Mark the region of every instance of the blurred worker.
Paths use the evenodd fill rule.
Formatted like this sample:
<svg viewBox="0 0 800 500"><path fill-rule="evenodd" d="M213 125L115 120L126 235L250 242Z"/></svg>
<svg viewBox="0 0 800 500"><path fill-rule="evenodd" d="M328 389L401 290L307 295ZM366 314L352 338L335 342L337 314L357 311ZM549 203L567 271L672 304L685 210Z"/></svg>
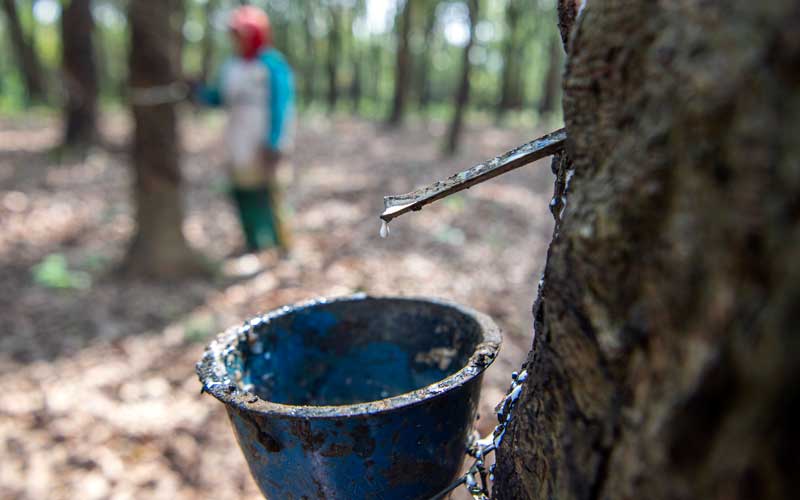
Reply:
<svg viewBox="0 0 800 500"><path fill-rule="evenodd" d="M232 187L231 194L236 204L248 248L253 251L276 246L286 251L289 245L289 234L281 214L280 193L276 174L279 161L289 145L294 112L294 87L292 71L282 54L273 46L270 22L266 12L252 6L243 6L234 11L229 22L230 34L236 54L225 62L220 71L217 85L203 88L199 97L209 105L224 106L228 114L225 136Z"/></svg>

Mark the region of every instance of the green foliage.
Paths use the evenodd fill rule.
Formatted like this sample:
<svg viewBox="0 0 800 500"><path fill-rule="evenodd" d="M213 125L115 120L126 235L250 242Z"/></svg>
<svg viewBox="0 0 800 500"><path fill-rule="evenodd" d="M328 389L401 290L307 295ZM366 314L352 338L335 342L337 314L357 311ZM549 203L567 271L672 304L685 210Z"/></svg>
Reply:
<svg viewBox="0 0 800 500"><path fill-rule="evenodd" d="M444 199L443 204L448 210L456 214L460 213L464 210L465 206L465 200L463 195L459 194L455 194Z"/></svg>
<svg viewBox="0 0 800 500"><path fill-rule="evenodd" d="M33 279L36 284L47 288L62 289L75 289L84 290L91 288L91 276L84 271L74 270L69 268L67 260L64 255L56 253L49 255L31 269Z"/></svg>
<svg viewBox="0 0 800 500"><path fill-rule="evenodd" d="M434 233L434 238L438 241L449 245L458 246L464 245L466 241L465 233L459 228L452 226L445 226Z"/></svg>
<svg viewBox="0 0 800 500"><path fill-rule="evenodd" d="M189 317L183 324L183 337L187 342L198 343L204 343L212 335L217 333L219 328L213 315L208 313L198 313Z"/></svg>
<svg viewBox="0 0 800 500"><path fill-rule="evenodd" d="M0 112L7 114L23 109L26 98L26 94L24 85L18 73L9 71L2 71L0 74Z"/></svg>

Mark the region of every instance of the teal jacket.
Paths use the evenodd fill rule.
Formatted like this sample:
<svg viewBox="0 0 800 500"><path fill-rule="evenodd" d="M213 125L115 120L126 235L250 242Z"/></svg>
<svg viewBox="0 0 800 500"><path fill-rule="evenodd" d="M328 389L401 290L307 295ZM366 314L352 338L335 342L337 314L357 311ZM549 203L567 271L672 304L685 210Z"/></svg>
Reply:
<svg viewBox="0 0 800 500"><path fill-rule="evenodd" d="M264 140L268 147L275 150L279 150L294 111L295 92L294 87L294 78L292 70L285 58L278 50L271 48L260 52L258 59L267 69L269 77L268 79L270 87L269 92L270 100L269 105L271 118L267 128L267 135ZM227 62L222 67L215 85L202 87L199 93L200 100L211 106L220 106L224 105L221 89L225 77Z"/></svg>

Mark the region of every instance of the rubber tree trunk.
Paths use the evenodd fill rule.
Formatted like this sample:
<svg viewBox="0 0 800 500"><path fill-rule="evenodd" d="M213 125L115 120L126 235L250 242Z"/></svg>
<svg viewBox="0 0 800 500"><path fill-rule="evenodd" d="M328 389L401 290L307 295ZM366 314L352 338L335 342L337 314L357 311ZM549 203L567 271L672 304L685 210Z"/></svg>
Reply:
<svg viewBox="0 0 800 500"><path fill-rule="evenodd" d="M542 95L537 106L540 116L550 114L556 111L558 104L559 91L561 82L562 66L562 47L557 37L553 34L550 38L548 51L549 55L548 68L545 76Z"/></svg>
<svg viewBox="0 0 800 500"><path fill-rule="evenodd" d="M175 42L169 47L172 53L172 57L174 61L174 72L176 80L184 80L183 56L186 39L183 35L183 28L185 25L188 13L188 9L187 2L190 0L167 0L170 2L174 2L175 6L170 8L173 12L170 16L170 20L173 27Z"/></svg>
<svg viewBox="0 0 800 500"><path fill-rule="evenodd" d="M505 36L503 42L503 66L500 87L500 97L497 108L497 120L502 119L505 114L519 104L518 94L520 87L518 80L520 75L519 46L519 38L522 10L519 0L508 0L505 13L506 23Z"/></svg>
<svg viewBox="0 0 800 500"><path fill-rule="evenodd" d="M316 79L317 69L317 61L318 45L313 34L314 17L316 12L314 8L314 2L308 1L303 3L304 22L303 26L304 34L305 48L306 52L303 65L304 75L302 85L303 105L307 107L311 104L314 98L315 90L314 83Z"/></svg>
<svg viewBox="0 0 800 500"><path fill-rule="evenodd" d="M360 56L361 56L361 51L359 51L353 46L354 55L352 65L353 77L350 88L350 96L353 112L357 114L361 111L361 107L363 92L362 67Z"/></svg>
<svg viewBox="0 0 800 500"><path fill-rule="evenodd" d="M200 81L207 82L211 76L211 71L215 56L215 34L213 22L214 17L219 8L219 0L207 0L204 9L204 27L202 44L201 46L202 56Z"/></svg>
<svg viewBox="0 0 800 500"><path fill-rule="evenodd" d="M284 55L289 63L294 67L295 59L295 55L290 34L290 23L286 20L281 20L281 22L273 24L273 30L275 43L275 47Z"/></svg>
<svg viewBox="0 0 800 500"><path fill-rule="evenodd" d="M384 63L384 52L383 48L379 42L371 41L369 45L369 49L368 57L370 67L377 69L369 72L368 84L368 95L375 105L379 106L384 102L381 90L382 75L385 73L382 70Z"/></svg>
<svg viewBox="0 0 800 500"><path fill-rule="evenodd" d="M329 12L331 24L328 35L327 67L328 79L328 109L331 113L335 111L339 96L338 81L338 68L340 63L341 53L341 13L336 5L329 6Z"/></svg>
<svg viewBox="0 0 800 500"><path fill-rule="evenodd" d="M132 106L135 128L132 152L132 161L135 172L135 180L133 197L136 210L136 232L123 265L123 271L132 276L151 278L179 278L204 270L201 259L187 246L182 230L183 214L176 109L175 102L138 104L134 101ZM171 20L178 11L179 0L132 0L129 7L129 23L131 31L130 56L130 84L132 88L155 91L175 81L178 67L176 47L179 36Z"/></svg>
<svg viewBox="0 0 800 500"><path fill-rule="evenodd" d="M394 79L394 93L391 112L387 121L387 125L394 126L401 125L405 117L408 97L408 93L411 81L411 64L410 35L413 16L413 10L414 0L406 0L402 12L400 20L400 24L397 34L396 65Z"/></svg>
<svg viewBox="0 0 800 500"><path fill-rule="evenodd" d="M40 61L31 41L25 35L20 19L15 0L2 0L2 7L5 14L12 50L24 83L29 102L40 102L46 100L46 86Z"/></svg>
<svg viewBox="0 0 800 500"><path fill-rule="evenodd" d="M544 280L534 310L535 338L526 365L529 375L498 456L495 490L497 499L785 499L798 497L796 447L800 439L800 341L797 330L800 319L800 154L800 42L795 32L800 22L800 6L794 1L590 2L577 22L569 52L564 88L564 106L570 162L560 163L556 193L567 201L548 253Z"/></svg>
<svg viewBox="0 0 800 500"><path fill-rule="evenodd" d="M85 147L95 142L97 138L97 116L98 74L93 39L94 31L94 21L92 16L90 0L71 0L65 4L61 19L62 59L62 66L65 95L63 144L68 147Z"/></svg>
<svg viewBox="0 0 800 500"><path fill-rule="evenodd" d="M418 87L417 95L419 100L418 104L421 112L425 113L429 106L432 94L430 73L431 71L431 58L433 51L434 34L437 20L436 11L437 2L429 2L425 20L423 38L423 46L419 57L420 61L418 79L417 77Z"/></svg>
<svg viewBox="0 0 800 500"><path fill-rule="evenodd" d="M343 59L346 59L349 72L347 83L346 92L352 114L357 114L360 109L360 104L363 92L363 83L361 77L361 59L362 53L360 49L360 45L353 33L353 29L343 29ZM351 5L345 9L342 22L345 27L351 27L360 14L363 13L365 8L363 2L351 2Z"/></svg>
<svg viewBox="0 0 800 500"><path fill-rule="evenodd" d="M444 151L446 155L452 155L457 151L463 126L464 115L469 102L471 69L470 54L475 38L474 33L480 6L480 0L470 0L467 2L469 13L469 35L467 43L464 47L462 61L462 69L458 88L453 105L453 114L446 137L446 141Z"/></svg>

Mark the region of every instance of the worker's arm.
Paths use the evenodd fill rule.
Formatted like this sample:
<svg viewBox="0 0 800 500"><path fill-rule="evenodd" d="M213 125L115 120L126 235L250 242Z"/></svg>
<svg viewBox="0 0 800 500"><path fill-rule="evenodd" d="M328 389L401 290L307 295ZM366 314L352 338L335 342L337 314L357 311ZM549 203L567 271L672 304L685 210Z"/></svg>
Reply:
<svg viewBox="0 0 800 500"><path fill-rule="evenodd" d="M213 83L209 84L202 83L196 86L194 90L195 98L201 103L211 107L218 107L224 104L222 89L225 75L228 69L228 62L225 62L220 69Z"/></svg>
<svg viewBox="0 0 800 500"><path fill-rule="evenodd" d="M267 68L269 73L269 121L266 133L265 144L267 148L277 152L283 149L289 124L294 110L294 84L292 70L281 54L274 49L266 52L260 57Z"/></svg>

